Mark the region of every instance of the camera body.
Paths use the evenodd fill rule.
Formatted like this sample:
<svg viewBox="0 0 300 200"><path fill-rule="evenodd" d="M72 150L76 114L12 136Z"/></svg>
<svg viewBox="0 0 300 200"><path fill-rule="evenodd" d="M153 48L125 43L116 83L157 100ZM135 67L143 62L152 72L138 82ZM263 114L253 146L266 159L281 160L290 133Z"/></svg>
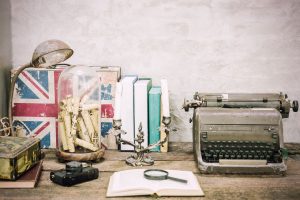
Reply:
<svg viewBox="0 0 300 200"><path fill-rule="evenodd" d="M65 186L71 186L80 183L88 181L95 179L97 179L99 175L99 171L97 168L89 167L83 167L81 163L76 161L71 161L66 164L66 169L64 169L56 171L50 173L50 177L51 181L60 185Z"/></svg>

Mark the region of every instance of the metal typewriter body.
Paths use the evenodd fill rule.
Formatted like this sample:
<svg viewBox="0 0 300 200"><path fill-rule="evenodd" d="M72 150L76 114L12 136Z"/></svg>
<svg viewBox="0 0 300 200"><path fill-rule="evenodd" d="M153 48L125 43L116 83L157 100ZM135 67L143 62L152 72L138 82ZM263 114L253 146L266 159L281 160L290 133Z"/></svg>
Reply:
<svg viewBox="0 0 300 200"><path fill-rule="evenodd" d="M284 174L287 168L285 161L288 152L284 149L282 118L288 117L289 109L298 110L298 102L294 101L292 104L281 94L207 94L203 95L196 93L193 101L185 102L184 107L186 111L189 108L194 108L193 123L193 140L194 154L199 168L202 173L232 173L255 174Z"/></svg>
<svg viewBox="0 0 300 200"><path fill-rule="evenodd" d="M216 172L223 173L283 173L286 169L286 165L282 155L283 145L282 120L280 113L275 109L238 109L216 108L206 108L205 107L195 109L193 120L193 127L194 147L195 157L198 163L198 166L201 172L212 173Z"/></svg>

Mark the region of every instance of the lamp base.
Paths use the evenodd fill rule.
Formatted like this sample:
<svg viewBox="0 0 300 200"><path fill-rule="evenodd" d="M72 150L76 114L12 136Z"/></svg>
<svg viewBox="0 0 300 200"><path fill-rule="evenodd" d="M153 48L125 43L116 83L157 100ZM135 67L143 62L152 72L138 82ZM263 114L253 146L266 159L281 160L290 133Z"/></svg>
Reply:
<svg viewBox="0 0 300 200"><path fill-rule="evenodd" d="M56 155L60 163L61 162L71 161L88 162L86 161L93 162L99 162L104 155L106 149L102 148L97 151L93 152L77 153L72 153L59 150L56 151Z"/></svg>

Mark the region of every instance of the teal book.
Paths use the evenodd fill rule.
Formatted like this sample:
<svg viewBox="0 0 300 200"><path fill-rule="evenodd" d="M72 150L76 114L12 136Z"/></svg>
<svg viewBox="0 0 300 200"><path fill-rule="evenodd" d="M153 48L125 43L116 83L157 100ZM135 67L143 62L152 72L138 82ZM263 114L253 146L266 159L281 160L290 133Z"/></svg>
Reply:
<svg viewBox="0 0 300 200"><path fill-rule="evenodd" d="M149 92L149 137L149 144L153 144L159 141L160 139L160 129L159 131L160 123L160 116L161 108L160 110L161 102L161 87L152 87ZM151 150L152 151L160 152L160 147L157 147Z"/></svg>

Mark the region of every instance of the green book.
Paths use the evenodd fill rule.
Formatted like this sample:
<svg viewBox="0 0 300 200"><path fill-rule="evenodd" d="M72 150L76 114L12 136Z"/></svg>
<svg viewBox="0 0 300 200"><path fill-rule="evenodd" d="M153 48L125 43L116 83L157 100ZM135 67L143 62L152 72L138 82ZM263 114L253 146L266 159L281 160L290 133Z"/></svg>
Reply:
<svg viewBox="0 0 300 200"><path fill-rule="evenodd" d="M160 133L159 129L160 125L160 116L161 108L160 110L161 100L161 87L157 86L159 87L152 87L149 92L149 119L149 144L153 144L159 141L160 139ZM157 147L151 150L152 151L160 152L160 147Z"/></svg>

